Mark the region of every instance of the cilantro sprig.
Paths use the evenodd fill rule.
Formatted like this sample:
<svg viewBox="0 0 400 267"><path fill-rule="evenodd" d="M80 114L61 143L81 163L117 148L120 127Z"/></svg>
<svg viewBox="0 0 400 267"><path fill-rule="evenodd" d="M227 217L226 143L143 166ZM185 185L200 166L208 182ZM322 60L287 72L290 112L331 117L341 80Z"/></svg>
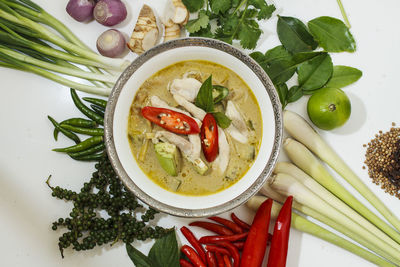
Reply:
<svg viewBox="0 0 400 267"><path fill-rule="evenodd" d="M262 33L257 21L270 18L275 9L274 5L270 5L264 0L182 0L188 8L190 12L195 12L199 11L196 19L190 20L186 26L186 30L190 33L190 36L199 36L212 38L221 40L231 44L235 40L239 40L242 47L248 49L254 49ZM216 25L215 29L211 27L211 23Z"/></svg>

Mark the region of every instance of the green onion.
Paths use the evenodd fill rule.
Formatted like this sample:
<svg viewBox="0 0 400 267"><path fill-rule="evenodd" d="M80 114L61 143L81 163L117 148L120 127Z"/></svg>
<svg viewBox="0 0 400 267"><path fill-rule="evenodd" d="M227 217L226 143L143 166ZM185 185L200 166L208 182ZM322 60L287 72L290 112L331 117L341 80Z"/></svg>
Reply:
<svg viewBox="0 0 400 267"><path fill-rule="evenodd" d="M271 188L287 197L288 196L292 195L296 201L306 206L311 207L317 212L340 224L359 237L363 241L363 245L394 263L400 265L400 256L397 249L395 249L380 239L375 237L375 236L356 223L339 211L334 208L310 190L300 183L294 178L286 174L278 174L269 180Z"/></svg>
<svg viewBox="0 0 400 267"><path fill-rule="evenodd" d="M331 167L345 179L349 183L367 200L398 230L400 231L400 221L366 185L361 180L348 166L333 150L309 124L301 117L295 113L288 111L284 111L284 126L288 133L300 142ZM359 212L365 217L394 239L400 244L400 235L379 218L364 207L365 214L355 208ZM349 205L352 206L352 201L348 202L338 195L336 193L341 194L343 187L338 187L340 184L335 181L325 169L324 167L315 167L322 164L318 164L308 171L314 171L330 181L334 183L331 189L324 185L324 187L331 191L336 190L334 194L340 198ZM299 160L306 155L311 155L311 160L314 156L310 152L306 152L295 158ZM305 170L297 164L294 163L315 179L317 178ZM362 204L358 201L359 204L355 203L357 205ZM317 160L313 162L319 163ZM328 186L331 182L327 182Z"/></svg>
<svg viewBox="0 0 400 267"><path fill-rule="evenodd" d="M104 57L94 52L74 35L69 29L58 20L32 1L28 0L0 0L0 66L15 69L32 72L67 86L90 93L102 95L108 95L117 78L122 70L130 63L127 60ZM69 78L57 74L57 73L80 78L85 79L94 84L96 86L91 86L70 80ZM73 64L78 64L90 70L89 72ZM60 34L55 33L54 30Z"/></svg>
<svg viewBox="0 0 400 267"><path fill-rule="evenodd" d="M396 266L388 262L374 254L339 236L312 222L294 212L292 212L291 226L298 230L315 236L349 251L379 266L388 267L393 267ZM246 203L248 207L255 211L261 204L266 198L262 196L254 196ZM271 213L271 218L276 219L282 206L274 201Z"/></svg>

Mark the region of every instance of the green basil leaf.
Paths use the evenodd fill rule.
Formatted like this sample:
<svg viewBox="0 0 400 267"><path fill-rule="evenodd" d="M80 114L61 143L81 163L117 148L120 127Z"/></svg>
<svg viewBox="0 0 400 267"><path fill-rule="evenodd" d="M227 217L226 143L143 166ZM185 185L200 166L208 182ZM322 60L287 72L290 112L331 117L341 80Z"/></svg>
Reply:
<svg viewBox="0 0 400 267"><path fill-rule="evenodd" d="M300 86L294 86L289 89L287 97L287 102L290 103L294 102L301 98L303 95L303 91Z"/></svg>
<svg viewBox="0 0 400 267"><path fill-rule="evenodd" d="M195 100L195 105L207 112L212 112L214 108L214 105L212 93L212 76L211 74L202 85L199 90L198 94Z"/></svg>
<svg viewBox="0 0 400 267"><path fill-rule="evenodd" d="M162 237L156 240L152 248L150 249L148 258L157 265L154 266L165 267L163 266L174 267L180 267L179 260L179 252L177 240L175 231L170 231L169 233Z"/></svg>
<svg viewBox="0 0 400 267"><path fill-rule="evenodd" d="M332 76L328 82L324 87L342 88L355 82L362 76L362 71L359 70L355 68L347 66L338 65L333 67L333 71Z"/></svg>
<svg viewBox="0 0 400 267"><path fill-rule="evenodd" d="M217 85L213 85L213 100L214 104L216 104L220 102L225 98L227 97L229 93L229 89L223 86Z"/></svg>
<svg viewBox="0 0 400 267"><path fill-rule="evenodd" d="M356 44L354 39L351 33L348 28L341 20L332 17L325 16L319 17L308 22L308 26L311 33L318 42L323 49L328 52L344 52L342 51L354 52L356 49Z"/></svg>
<svg viewBox="0 0 400 267"><path fill-rule="evenodd" d="M284 109L285 108L287 103L288 87L285 82L281 84L275 85L280 101L282 105L282 109Z"/></svg>
<svg viewBox="0 0 400 267"><path fill-rule="evenodd" d="M199 31L208 27L209 23L209 16L207 16L205 10L204 12L203 10L199 12L198 17L197 19L190 20L185 26L186 30L190 33L194 33Z"/></svg>
<svg viewBox="0 0 400 267"><path fill-rule="evenodd" d="M286 49L292 53L305 52L314 50L318 45L318 44L313 37L309 32L305 24L296 18L292 17L283 17L279 16L277 26L277 30L278 36L281 42Z"/></svg>
<svg viewBox="0 0 400 267"><path fill-rule="evenodd" d="M332 75L333 70L333 66L331 58L328 53L323 53L303 63L299 66L297 71L298 73L298 80L299 84L303 91L310 91L318 89L324 86L328 81Z"/></svg>
<svg viewBox="0 0 400 267"><path fill-rule="evenodd" d="M191 13L196 12L201 9L204 5L204 0L182 0L183 3Z"/></svg>
<svg viewBox="0 0 400 267"><path fill-rule="evenodd" d="M229 127L231 123L231 121L224 113L220 112L213 112L213 115L217 123L221 128L225 129Z"/></svg>
<svg viewBox="0 0 400 267"><path fill-rule="evenodd" d="M155 267L156 265L146 256L141 252L132 246L131 244L127 243L126 246L127 253L130 258L135 265L137 267Z"/></svg>

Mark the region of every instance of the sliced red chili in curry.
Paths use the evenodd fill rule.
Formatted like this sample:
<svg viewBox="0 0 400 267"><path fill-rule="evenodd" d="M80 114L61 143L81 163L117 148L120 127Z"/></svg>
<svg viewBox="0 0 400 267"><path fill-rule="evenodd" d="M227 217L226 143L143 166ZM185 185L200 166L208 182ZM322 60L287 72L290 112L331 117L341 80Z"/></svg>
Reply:
<svg viewBox="0 0 400 267"><path fill-rule="evenodd" d="M201 135L201 142L204 155L207 161L210 162L214 161L217 156L219 151L218 140L218 127L215 119L211 113L207 113L203 120L201 128L200 137Z"/></svg>
<svg viewBox="0 0 400 267"><path fill-rule="evenodd" d="M196 134L201 132L198 125L194 119L182 113L174 111L169 109L146 106L146 107L142 108L141 112L144 118L156 124L165 129L174 133L181 134Z"/></svg>

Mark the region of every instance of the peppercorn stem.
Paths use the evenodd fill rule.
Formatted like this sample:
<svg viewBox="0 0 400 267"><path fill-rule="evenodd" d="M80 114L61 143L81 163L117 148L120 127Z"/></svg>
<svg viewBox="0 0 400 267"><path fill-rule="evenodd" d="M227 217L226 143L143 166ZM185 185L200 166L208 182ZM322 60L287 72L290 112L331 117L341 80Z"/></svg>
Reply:
<svg viewBox="0 0 400 267"><path fill-rule="evenodd" d="M400 221L384 204L362 181L319 135L304 119L295 113L288 111L284 111L284 126L289 134L300 142L336 171L339 174L349 183L367 200L398 230L400 231ZM355 209L360 213L399 243L400 243L400 235L382 220L373 213L367 216L370 211L365 214ZM340 189L333 193L351 206L353 206L336 194L340 191ZM322 167L320 167L321 171L330 176L328 172ZM332 177L334 184L333 186L336 190L338 184ZM313 167L312 169L317 172L317 168ZM328 190L333 191L324 185Z"/></svg>

